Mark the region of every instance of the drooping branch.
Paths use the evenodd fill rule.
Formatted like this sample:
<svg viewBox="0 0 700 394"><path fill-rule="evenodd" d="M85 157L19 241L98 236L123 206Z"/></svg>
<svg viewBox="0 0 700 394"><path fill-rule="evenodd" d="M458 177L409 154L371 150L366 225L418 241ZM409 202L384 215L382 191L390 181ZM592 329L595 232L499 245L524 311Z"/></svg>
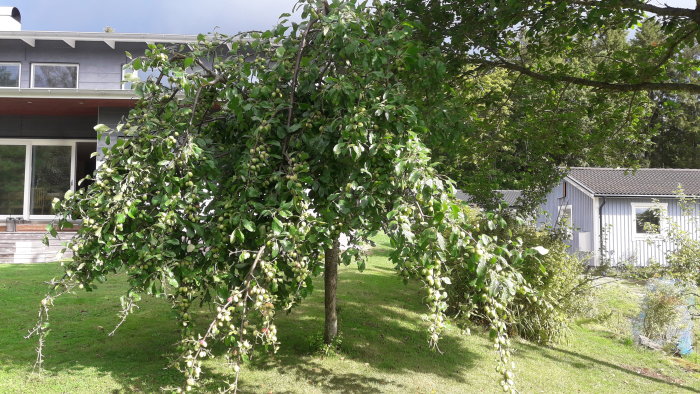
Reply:
<svg viewBox="0 0 700 394"><path fill-rule="evenodd" d="M652 90L667 91L686 92L694 94L700 94L700 85L691 83L659 82L616 83L614 82L598 81L585 78L558 74L548 74L535 71L525 66L503 60L493 61L480 59L471 61L472 64L484 66L496 67L518 72L535 79L547 82L567 82L582 86L586 86L605 90L621 92L646 91L654 91Z"/></svg>

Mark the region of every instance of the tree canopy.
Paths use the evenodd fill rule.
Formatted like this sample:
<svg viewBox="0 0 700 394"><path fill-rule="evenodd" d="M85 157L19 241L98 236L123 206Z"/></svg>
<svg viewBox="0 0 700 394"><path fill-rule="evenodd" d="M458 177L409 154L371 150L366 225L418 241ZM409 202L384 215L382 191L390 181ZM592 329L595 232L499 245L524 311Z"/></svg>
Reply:
<svg viewBox="0 0 700 394"><path fill-rule="evenodd" d="M507 222L492 213L477 221L470 209L455 199L452 183L436 171L422 139L430 131L414 93L442 83L445 67L438 53L412 39L415 29L378 1L372 6L352 2L314 3L303 4L303 23L282 22L274 29L241 37L201 36L196 44L169 48L152 44L144 57L134 59L131 65L136 70L159 69L160 77L135 85L143 99L117 129L121 135L106 153L92 184L53 202L60 219L53 231L71 225L70 219L82 219L82 225L70 245L74 258L63 262L65 275L52 283L53 290L42 302L38 323L32 332L39 335L39 362L48 325L48 311L57 296L78 287L90 291L114 273L125 272L132 287L122 300L122 319L128 316L142 293L164 297L176 312L182 333L175 365L185 374L181 389L193 389L201 373L201 360L212 355L211 342L222 342L236 374L230 388L237 388L239 365L258 346L274 350L279 345L274 320L275 312L291 308L313 290L312 278L322 273L324 251L333 248L340 234L348 234L352 245L339 256L346 265L355 260L361 270L365 263L361 245L380 229L390 237L394 249L390 257L401 277L418 279L425 285L429 342L435 347L445 324L448 303L459 314L469 314L477 304L485 307L484 321L490 324L506 391L514 388L506 323L514 296L540 302L517 268L525 258L547 250L525 248L520 240L495 235ZM204 304L216 311L210 324L198 326L192 316L193 307ZM462 279L456 300L447 299L453 275ZM110 127L99 125L96 130L110 139Z"/></svg>
<svg viewBox="0 0 700 394"><path fill-rule="evenodd" d="M700 94L700 86L694 81L672 79L672 73L688 74L697 70L700 59L684 56L681 51L696 44L700 38L700 3L694 10L664 5L655 5L645 0L605 0L556 1L542 0L531 1L509 0L446 1L396 0L397 6L408 11L425 26L421 33L422 40L441 46L444 53L448 55L452 66L459 68L468 63L482 69L497 67L520 73L532 78L549 82L564 82L617 92L660 90ZM610 53L596 59L596 68L583 72L570 64L567 59L579 59L586 54L586 41L614 30L626 30L640 26L643 21L655 21L664 32L663 40L654 43L653 50L630 48Z"/></svg>

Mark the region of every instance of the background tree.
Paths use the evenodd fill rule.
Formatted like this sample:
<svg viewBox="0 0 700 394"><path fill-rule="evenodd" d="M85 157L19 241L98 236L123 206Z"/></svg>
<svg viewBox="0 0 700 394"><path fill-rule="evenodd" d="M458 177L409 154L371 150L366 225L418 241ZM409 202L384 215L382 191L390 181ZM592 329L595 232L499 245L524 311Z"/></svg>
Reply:
<svg viewBox="0 0 700 394"><path fill-rule="evenodd" d="M162 75L134 87L143 99L117 129L124 135L108 150L92 184L53 202L60 219L58 227L70 226L69 219L82 218L82 226L70 244L74 257L64 262L65 275L52 283L53 290L42 302L37 325L30 333L39 335L39 363L48 326L48 309L57 296L76 287L92 290L112 273L126 272L131 288L122 300L124 320L143 293L164 297L176 312L182 335L175 364L184 374L183 390L194 388L201 373L201 360L212 355L211 342L220 341L237 374L231 388L237 388L239 364L251 355L254 345L275 349L278 345L274 316L277 310L288 310L311 292L315 275L335 269L338 235L347 233L353 242L337 257L345 264L355 261L361 270L366 262L360 246L380 229L389 235L394 249L390 257L401 277L419 279L427 288L429 342L435 347L444 327L452 274L466 279L453 303L457 312L468 313L476 302L483 307L499 357L504 389L513 389L506 324L515 295L538 302L517 267L536 251L525 248L520 240L500 239L480 230L502 227L507 223L493 214L477 222L471 211L456 200L451 182L436 172L421 138L429 132L412 93L441 83L445 68L437 54L412 39L413 27L377 1L372 7L340 2L303 4L302 24L283 22L272 30L241 38L200 36L195 46L170 48L151 45L144 58L133 59L134 70L160 69ZM210 323L201 327L192 316L195 305L210 305L215 312ZM105 134L110 128L100 124L95 130Z"/></svg>
<svg viewBox="0 0 700 394"><path fill-rule="evenodd" d="M454 82L448 85L439 100L449 106L443 111L431 110L432 103L426 101L425 112L433 118L433 131L426 140L440 164L440 170L455 179L459 187L467 192L483 205L493 207L498 204L492 191L496 189L521 189L527 191L522 202L528 208L535 208L541 199L559 180L569 166L638 166L644 162L644 153L651 147L658 128L648 126L653 106L651 98L644 92L612 92L596 90L565 82L544 82L502 69L477 70L472 67L470 71L454 77ZM638 43L627 42L625 31L614 31L594 41L587 40L588 54L583 58L567 60L581 70L593 70L597 65L596 59Z"/></svg>
<svg viewBox="0 0 700 394"><path fill-rule="evenodd" d="M700 101L695 94L684 92L651 91L648 94L653 106L647 126L654 131L653 146L645 155L648 166L653 167L684 168L700 168ZM660 26L653 22L646 22L638 30L633 41L639 45L656 46L664 40L664 34ZM671 81L680 82L700 83L700 78L697 71L686 73L670 70ZM680 55L690 59L700 59L700 45L696 44L680 50Z"/></svg>
<svg viewBox="0 0 700 394"><path fill-rule="evenodd" d="M486 206L496 206L493 189L523 189L526 193L521 203L531 210L564 174L567 167L579 165L636 167L650 164L649 158L658 158L658 154L648 153L655 145L670 156L681 154L692 158L694 137L692 108L697 102L697 55L691 48L699 36L695 10L680 11L671 7L649 7L638 1L525 2L511 1L442 2L397 0L397 8L404 9L424 28L418 30L418 39L440 46L448 61L449 88L435 102L451 102L450 107L437 112L426 99L426 111L437 126L426 141L442 165L438 168L456 180L458 185ZM638 31L630 41L630 28L637 26ZM672 136L682 136L683 141L668 140ZM650 16L643 13L658 11Z"/></svg>
<svg viewBox="0 0 700 394"><path fill-rule="evenodd" d="M611 91L641 91L658 90L700 93L700 85L689 81L675 82L671 80L671 73L692 71L698 64L698 58L689 58L681 54L683 49L694 45L700 37L700 5L694 9L654 5L648 0L621 0L599 1L594 0L558 1L481 0L466 2L451 0L441 2L417 0L396 0L397 6L406 10L425 27L420 33L422 40L440 45L450 60L450 65L460 72L463 64L473 64L485 68L497 67L517 72L538 80L566 82ZM655 21L664 33L664 40L657 43L653 51L632 47L608 54L594 70L582 70L558 59L579 59L586 55L586 38L594 38L615 30L626 30L640 25L644 21Z"/></svg>

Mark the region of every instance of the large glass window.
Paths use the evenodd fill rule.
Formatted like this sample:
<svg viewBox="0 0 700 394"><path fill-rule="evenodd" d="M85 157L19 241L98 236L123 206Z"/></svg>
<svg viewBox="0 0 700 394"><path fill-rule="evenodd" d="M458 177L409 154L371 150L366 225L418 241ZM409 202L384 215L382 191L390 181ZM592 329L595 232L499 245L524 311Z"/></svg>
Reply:
<svg viewBox="0 0 700 394"><path fill-rule="evenodd" d="M54 198L62 198L66 191L71 188L71 154L72 150L71 146L32 146L31 211L31 215L52 215L52 209L51 203Z"/></svg>
<svg viewBox="0 0 700 394"><path fill-rule="evenodd" d="M27 219L53 215L52 202L54 198L63 198L67 190L75 189L77 182L94 172L96 163L92 153L96 151L96 142L92 141L21 140L0 140L0 218L22 216ZM80 187L87 187L91 181L85 181Z"/></svg>
<svg viewBox="0 0 700 394"><path fill-rule="evenodd" d="M78 65L74 64L32 64L32 87L37 88L78 88Z"/></svg>
<svg viewBox="0 0 700 394"><path fill-rule="evenodd" d="M0 145L0 215L22 215L23 211L24 191L25 165L26 148L25 145Z"/></svg>
<svg viewBox="0 0 700 394"><path fill-rule="evenodd" d="M0 88L12 87L16 88L20 86L20 63L0 63Z"/></svg>
<svg viewBox="0 0 700 394"><path fill-rule="evenodd" d="M160 69L154 68L150 68L146 71L142 70L134 70L127 66L122 69L122 89L126 90L133 89L133 82L125 80L127 74L131 74L136 73L140 81L146 81L148 80L157 81L160 76L162 72ZM173 87L173 82L171 82L168 76L164 75L160 82L162 86L169 87Z"/></svg>

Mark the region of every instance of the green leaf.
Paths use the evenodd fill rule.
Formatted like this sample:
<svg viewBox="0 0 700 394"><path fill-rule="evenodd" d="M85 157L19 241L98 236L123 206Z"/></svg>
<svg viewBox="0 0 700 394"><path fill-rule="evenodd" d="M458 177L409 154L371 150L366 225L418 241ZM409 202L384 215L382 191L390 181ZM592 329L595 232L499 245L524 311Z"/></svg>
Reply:
<svg viewBox="0 0 700 394"><path fill-rule="evenodd" d="M232 244L236 241L240 242L242 243L245 239L244 233L237 228L231 234L229 240Z"/></svg>
<svg viewBox="0 0 700 394"><path fill-rule="evenodd" d="M545 255L549 253L549 250L541 246L538 246L531 248L541 255Z"/></svg>
<svg viewBox="0 0 700 394"><path fill-rule="evenodd" d="M255 227L253 223L253 222L250 221L245 219L243 221L243 227L250 232L255 232Z"/></svg>
<svg viewBox="0 0 700 394"><path fill-rule="evenodd" d="M109 131L110 131L110 127L104 124L99 124L95 126L94 125L94 130L99 133L105 133Z"/></svg>
<svg viewBox="0 0 700 394"><path fill-rule="evenodd" d="M282 232L283 226L282 222L278 219L274 217L271 225L273 232L275 235L279 235Z"/></svg>

